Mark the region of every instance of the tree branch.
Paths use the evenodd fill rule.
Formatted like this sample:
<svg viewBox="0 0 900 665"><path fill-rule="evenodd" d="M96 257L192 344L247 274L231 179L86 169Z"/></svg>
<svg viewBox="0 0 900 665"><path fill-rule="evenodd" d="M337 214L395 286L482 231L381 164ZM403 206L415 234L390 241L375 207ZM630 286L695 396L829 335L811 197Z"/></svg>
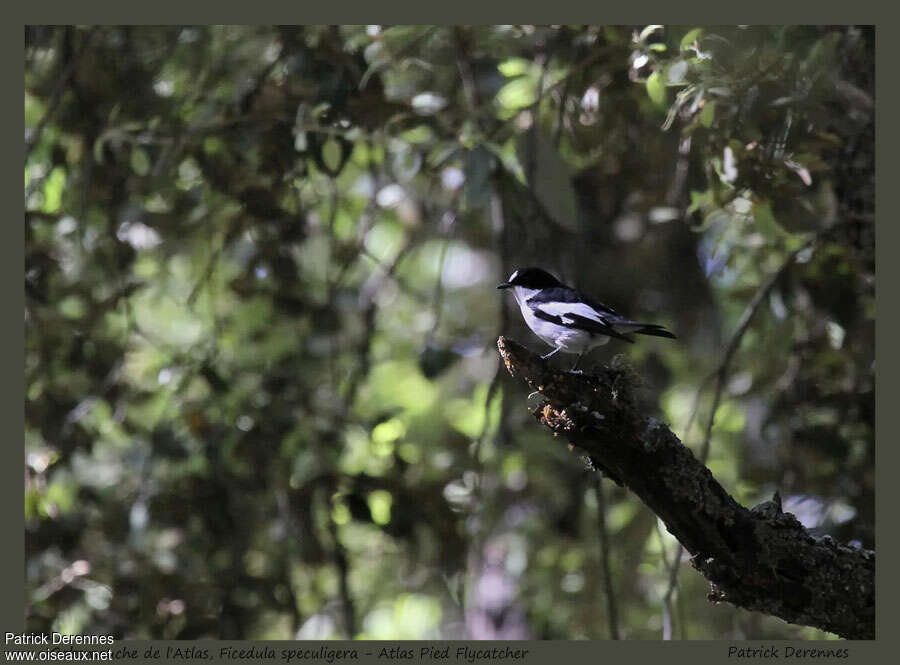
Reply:
<svg viewBox="0 0 900 665"><path fill-rule="evenodd" d="M634 396L632 375L628 369L605 367L597 376L562 372L512 340L500 336L498 346L509 373L524 380L546 400L532 412L539 421L586 453L592 466L633 491L663 520L667 528L692 555L691 564L713 584L709 599L777 616L791 623L814 626L851 639L874 639L875 552L838 545L829 537L815 540L792 514L782 512L779 499L748 509L737 503L662 421L643 415Z"/></svg>
<svg viewBox="0 0 900 665"><path fill-rule="evenodd" d="M698 412L701 395L710 382L715 380L714 398L708 416L700 452L700 463L705 465L710 451L714 423L730 368L731 363L753 318L780 280L795 263L798 256L806 250L815 248L817 243L851 224L861 223L861 220L854 219L835 224L821 230L787 255L777 270L769 276L759 288L744 310L734 332L731 336L716 367L698 386L691 412L682 436L688 437ZM669 582L664 598L664 627L669 626L668 637L664 628L664 640L671 638L671 598L677 586L683 547L680 543L676 549L675 564L670 570Z"/></svg>

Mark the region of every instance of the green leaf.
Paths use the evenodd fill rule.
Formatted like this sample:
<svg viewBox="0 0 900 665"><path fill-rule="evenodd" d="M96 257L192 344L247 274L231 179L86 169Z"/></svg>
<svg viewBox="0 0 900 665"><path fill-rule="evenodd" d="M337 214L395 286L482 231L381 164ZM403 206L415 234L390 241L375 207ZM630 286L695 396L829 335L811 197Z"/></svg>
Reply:
<svg viewBox="0 0 900 665"><path fill-rule="evenodd" d="M43 210L49 213L54 213L59 211L61 205L62 195L65 188L66 180L66 172L60 167L56 167L51 172L44 184L43 191L44 199L43 206Z"/></svg>
<svg viewBox="0 0 900 665"><path fill-rule="evenodd" d="M526 59L520 58L511 58L499 64L498 69L506 78L511 78L525 74L529 71L532 63Z"/></svg>
<svg viewBox="0 0 900 665"><path fill-rule="evenodd" d="M485 142L484 147L494 154L506 170L516 178L516 180L522 184L527 184L527 180L524 168L520 161L517 152L517 146L516 137L511 137L502 146L492 142Z"/></svg>
<svg viewBox="0 0 900 665"><path fill-rule="evenodd" d="M400 134L400 138L408 143L417 144L426 143L434 138L434 133L432 129L426 125L419 125L403 132Z"/></svg>
<svg viewBox="0 0 900 665"><path fill-rule="evenodd" d="M145 150L139 147L136 147L131 151L130 160L131 167L138 176L144 176L150 171L150 163L149 158Z"/></svg>
<svg viewBox="0 0 900 665"><path fill-rule="evenodd" d="M680 50L687 50L699 39L703 32L703 28L695 28L686 33L683 37L680 43Z"/></svg>
<svg viewBox="0 0 900 665"><path fill-rule="evenodd" d="M753 218L758 231L770 242L783 233L778 225L772 210L771 206L767 200L762 202L756 202L753 206Z"/></svg>
<svg viewBox="0 0 900 665"><path fill-rule="evenodd" d="M713 203L713 194L711 190L708 190L703 192L693 191L690 192L691 202L687 211L689 214L705 208L709 206Z"/></svg>
<svg viewBox="0 0 900 665"><path fill-rule="evenodd" d="M662 25L647 25L641 32L639 36L639 41L643 42L648 37L653 33L658 30L662 30L664 26Z"/></svg>
<svg viewBox="0 0 900 665"><path fill-rule="evenodd" d="M715 116L716 102L706 101L700 114L700 121L701 125L707 128L712 126Z"/></svg>
<svg viewBox="0 0 900 665"><path fill-rule="evenodd" d="M373 442L380 444L391 443L401 438L405 435L406 431L405 427L402 421L396 418L392 418L375 426L372 431L371 435Z"/></svg>
<svg viewBox="0 0 900 665"><path fill-rule="evenodd" d="M374 490L368 496L368 506L371 512L372 518L375 523L381 525L389 524L391 517L392 496L387 490Z"/></svg>
<svg viewBox="0 0 900 665"><path fill-rule="evenodd" d="M331 172L335 172L340 168L342 160L342 150L339 142L333 138L329 138L323 146L321 154L322 159L326 166Z"/></svg>
<svg viewBox="0 0 900 665"><path fill-rule="evenodd" d="M577 231L580 224L578 214L576 193L572 184L569 166L562 159L552 140L545 132L533 129L520 137L516 149L517 156L524 169L525 175L535 195L549 215L558 225L571 231Z"/></svg>
<svg viewBox="0 0 900 665"><path fill-rule="evenodd" d="M536 83L529 78L521 77L512 80L500 89L496 97L497 101L505 108L510 110L514 110L527 107L533 104L537 98Z"/></svg>
<svg viewBox="0 0 900 665"><path fill-rule="evenodd" d="M654 71L648 78L646 82L646 88L649 96L653 103L661 107L666 106L666 94L665 87L661 79L659 71Z"/></svg>
<svg viewBox="0 0 900 665"><path fill-rule="evenodd" d="M59 302L59 310L62 315L69 319L81 319L87 312L87 307L82 298L76 295L70 295Z"/></svg>

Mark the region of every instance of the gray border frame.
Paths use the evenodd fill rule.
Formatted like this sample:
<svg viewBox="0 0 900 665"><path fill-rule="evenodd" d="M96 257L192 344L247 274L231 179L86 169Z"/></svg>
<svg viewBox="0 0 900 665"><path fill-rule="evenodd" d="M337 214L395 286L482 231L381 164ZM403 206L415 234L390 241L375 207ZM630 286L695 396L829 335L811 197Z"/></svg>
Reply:
<svg viewBox="0 0 900 665"><path fill-rule="evenodd" d="M897 246L898 226L888 220L887 211L896 207L899 188L893 186L888 152L877 147L897 145L897 93L885 74L876 83L876 117L882 119L876 130L877 304L876 339L885 340L877 347L876 428L876 532L881 564L878 568L877 640L870 642L523 642L513 646L531 650L526 662L541 662L562 657L575 664L636 657L690 663L719 662L728 658L728 646L847 646L852 662L888 662L895 597L887 590L897 588L898 569L894 564L899 536L884 511L897 500L898 484L889 481L899 453L892 444L888 409L898 393L897 350L889 341L897 338L898 316L892 295L900 268L889 253ZM173 23L240 22L240 18L270 22L350 22L347 18L400 22L458 22L467 7L456 4L424 7L408 1L409 11L396 11L406 2L372 10L372 4L357 1L317 6L305 3L298 7L266 2L223 7L220 2L207 8L194 3L179 3L177 12L163 11L168 6L96 2L72 4L43 2L8 9L13 20L4 22L2 69L9 82L23 83L22 59L25 23L81 23L92 17L99 23ZM591 22L634 23L667 20L672 23L869 23L877 26L876 72L891 72L891 64L899 61L897 39L891 38L886 9L869 2L836 5L841 11L828 11L820 2L805 8L791 3L755 3L749 12L744 5L711 4L708 11L655 1L659 11L628 12L593 1L580 0L561 11L557 2L549 12L544 3L539 11L529 11L520 3L470 5L479 10L468 14L479 23L507 22L512 16L549 22L578 18ZM22 357L25 330L18 324L0 327L3 399L0 403L5 443L0 454L3 525L9 530L0 558L2 599L0 603L0 630L18 632L23 628L24 577L23 474L24 387ZM23 310L24 236L21 204L9 205L9 219L3 226L0 287L4 292L3 303L15 321ZM22 145L20 99L14 91L11 102L4 104L6 146ZM5 202L18 201L22 162L14 149L15 157L3 160ZM358 646L362 662L377 662L363 655L398 643L328 642L329 647ZM220 645L285 647L290 642L203 642L215 654ZM165 645L189 646L192 642L119 642L137 650L141 656L151 644L165 653ZM451 643L487 647L486 643ZM572 11L583 1L584 11ZM169 662L164 658L150 662Z"/></svg>

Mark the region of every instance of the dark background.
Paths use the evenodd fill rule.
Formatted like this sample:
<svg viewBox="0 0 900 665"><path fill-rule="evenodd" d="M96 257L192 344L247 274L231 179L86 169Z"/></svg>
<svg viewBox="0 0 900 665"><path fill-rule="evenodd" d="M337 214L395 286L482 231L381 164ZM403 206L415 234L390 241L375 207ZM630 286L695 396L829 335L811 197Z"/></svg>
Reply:
<svg viewBox="0 0 900 665"><path fill-rule="evenodd" d="M708 380L755 294L764 296L730 364L709 441L708 467L737 499L750 506L780 491L788 509L818 533L874 548L874 29L854 27L543 26L32 27L25 32L26 381L26 629L97 632L124 638L609 638L813 638L823 633L706 602L707 583L685 562L672 585L677 543L635 497L608 482L600 495L583 464L530 419L524 389L500 368L494 344L501 331L545 353L496 284L517 267L537 263L633 317L668 325L680 338L608 346L594 353L593 363L623 354L641 377L646 405L701 455L716 385ZM814 237L818 241L767 285L793 251Z"/></svg>

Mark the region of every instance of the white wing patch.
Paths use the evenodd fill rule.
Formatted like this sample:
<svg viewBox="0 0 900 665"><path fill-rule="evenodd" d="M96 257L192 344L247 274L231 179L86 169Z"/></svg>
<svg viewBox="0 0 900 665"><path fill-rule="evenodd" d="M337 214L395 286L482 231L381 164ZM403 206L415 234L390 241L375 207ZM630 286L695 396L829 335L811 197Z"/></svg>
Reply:
<svg viewBox="0 0 900 665"><path fill-rule="evenodd" d="M564 322L573 324L574 320L566 315L573 314L602 323L606 323L606 320L602 314L585 303L575 302L570 303L558 302L550 302L546 303L541 303L537 306L548 314L561 317Z"/></svg>

